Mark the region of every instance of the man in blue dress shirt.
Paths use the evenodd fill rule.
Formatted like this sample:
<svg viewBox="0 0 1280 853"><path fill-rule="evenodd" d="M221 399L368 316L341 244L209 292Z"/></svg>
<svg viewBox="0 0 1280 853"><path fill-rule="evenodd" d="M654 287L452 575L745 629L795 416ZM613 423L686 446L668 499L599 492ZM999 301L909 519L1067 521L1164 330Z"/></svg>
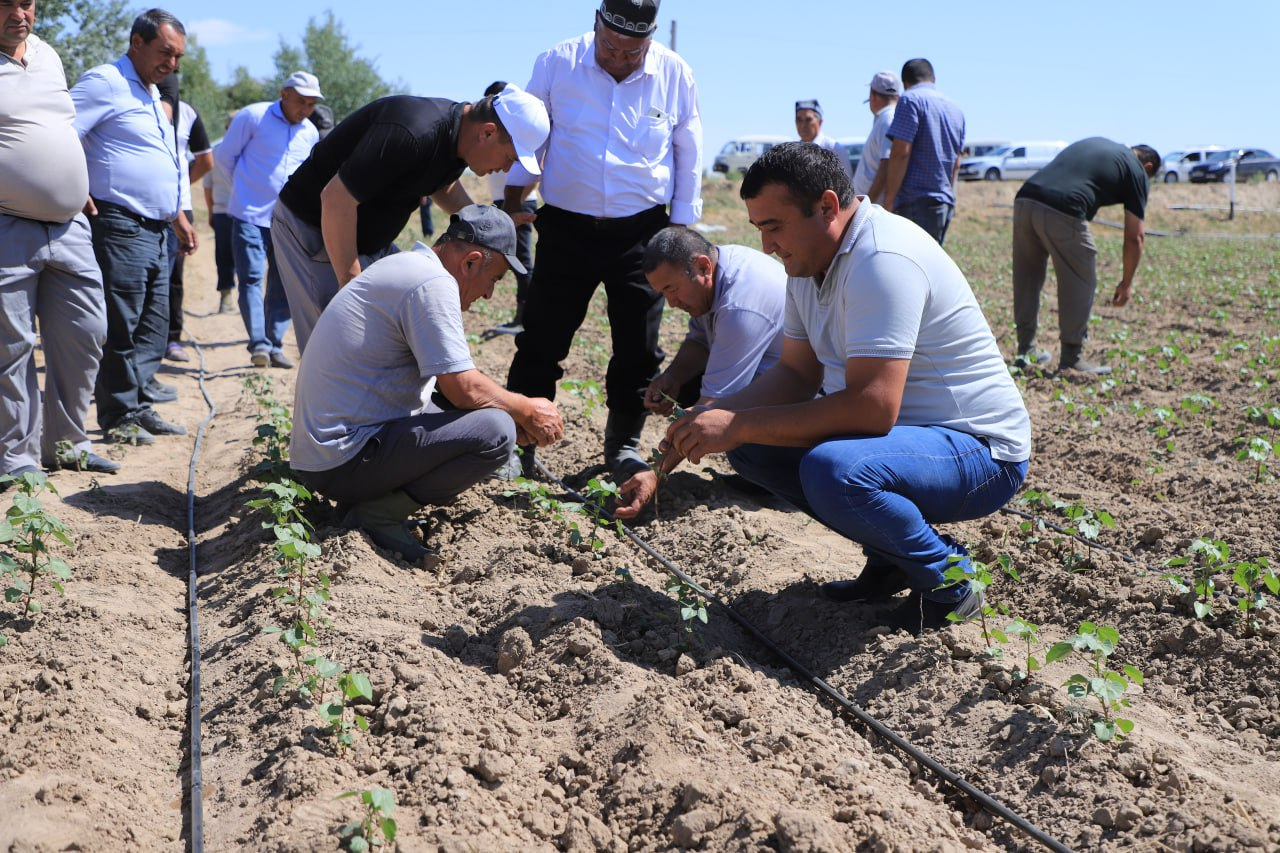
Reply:
<svg viewBox="0 0 1280 853"><path fill-rule="evenodd" d="M292 368L294 363L282 352L283 337L290 323L289 303L275 264L270 225L279 191L320 139L316 125L306 120L323 97L316 75L297 70L283 83L278 101L251 104L238 111L215 155L217 167L232 186L227 209L232 221L232 247L239 287L239 307L249 339L248 346L254 367ZM263 290L264 277L266 281L265 308Z"/></svg>
<svg viewBox="0 0 1280 853"><path fill-rule="evenodd" d="M89 200L84 210L90 217L94 249L103 277L107 307L108 333L95 389L99 424L111 440L150 445L156 435L185 435L185 427L164 421L141 396L142 389L154 376L163 354L169 326L166 230L177 229L180 251L190 255L198 245L194 229L180 214L180 173L187 165L179 162L173 126L162 109L157 84L177 69L185 48L185 31L181 22L165 10L153 9L139 15L133 24L128 52L115 62L87 70L70 92L76 110L75 127L85 151L89 177Z"/></svg>

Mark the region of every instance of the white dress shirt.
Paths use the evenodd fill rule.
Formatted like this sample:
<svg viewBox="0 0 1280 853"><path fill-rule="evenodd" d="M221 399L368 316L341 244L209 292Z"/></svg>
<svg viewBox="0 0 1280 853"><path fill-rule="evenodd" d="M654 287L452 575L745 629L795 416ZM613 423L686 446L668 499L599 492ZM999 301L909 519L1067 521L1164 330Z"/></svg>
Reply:
<svg viewBox="0 0 1280 853"><path fill-rule="evenodd" d="M593 32L561 43L537 57L527 91L544 101L552 122L543 164L541 185L543 202L569 211L601 218L624 218L658 205L668 205L671 223L690 225L701 217L702 129L693 72L683 58L656 42L650 44L643 66L620 83L596 63ZM516 163L508 174L508 183L516 187L530 184L533 178Z"/></svg>

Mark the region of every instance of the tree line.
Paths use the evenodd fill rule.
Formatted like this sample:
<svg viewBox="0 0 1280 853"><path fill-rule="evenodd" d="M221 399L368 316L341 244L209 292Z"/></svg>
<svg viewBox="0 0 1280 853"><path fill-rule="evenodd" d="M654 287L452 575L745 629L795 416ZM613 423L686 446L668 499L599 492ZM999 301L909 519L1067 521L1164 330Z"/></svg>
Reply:
<svg viewBox="0 0 1280 853"><path fill-rule="evenodd" d="M273 57L275 72L270 78L255 78L243 64L235 68L231 82L223 85L214 79L206 51L195 36L188 32L180 73L181 96L199 112L212 139L220 137L230 114L246 104L277 99L281 82L295 70L307 70L317 75L337 121L374 99L405 90L404 84L383 81L373 62L357 55L358 46L352 45L341 23L330 10L322 19L310 18L298 44L289 44L282 39ZM132 22L140 10L131 7L123 0L41 0L35 32L57 50L63 61L70 86L88 68L115 60L126 51Z"/></svg>

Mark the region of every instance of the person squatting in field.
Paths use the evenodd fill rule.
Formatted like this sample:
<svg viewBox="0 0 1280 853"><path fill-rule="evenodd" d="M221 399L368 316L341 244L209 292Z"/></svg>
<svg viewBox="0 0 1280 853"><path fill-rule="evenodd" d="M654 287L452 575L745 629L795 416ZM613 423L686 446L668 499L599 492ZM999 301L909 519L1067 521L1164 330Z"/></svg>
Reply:
<svg viewBox="0 0 1280 853"><path fill-rule="evenodd" d="M945 625L948 612L969 617L982 606L982 594L966 583L940 589L950 565L969 566L965 547L932 525L983 517L1005 504L1023 483L1031 451L1030 419L989 327L963 274L940 246L920 227L856 196L834 153L803 143L785 143L766 152L746 173L740 192L766 251L777 255L788 272L783 345L778 363L742 390L675 421L663 441L695 463L709 453L726 451L734 469L863 547L867 565L855 580L824 584L823 593L838 601L884 602L906 588L911 594L883 620L914 633Z"/></svg>
<svg viewBox="0 0 1280 853"><path fill-rule="evenodd" d="M363 529L376 544L417 563L429 554L405 524L421 506L449 504L463 491L493 474L508 461L517 441L541 447L563 436L562 416L551 401L508 392L473 366L461 316L477 299L487 299L507 269L523 270L516 256L516 231L510 216L490 205L470 205L452 217L448 228L431 249L420 243L412 251L391 255L372 264L336 294L313 330L316 345L302 358L296 387L290 463L299 481L345 507L345 524ZM431 379L454 409L428 411L422 400Z"/></svg>

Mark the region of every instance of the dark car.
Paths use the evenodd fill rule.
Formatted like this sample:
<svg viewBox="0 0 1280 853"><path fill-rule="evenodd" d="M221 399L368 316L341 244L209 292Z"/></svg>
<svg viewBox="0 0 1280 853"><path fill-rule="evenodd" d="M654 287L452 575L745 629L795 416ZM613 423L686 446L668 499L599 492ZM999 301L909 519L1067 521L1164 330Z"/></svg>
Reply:
<svg viewBox="0 0 1280 853"><path fill-rule="evenodd" d="M1192 183L1217 182L1225 181L1230 173L1232 160L1236 161L1236 182L1245 182L1255 177L1269 181L1280 181L1280 160L1265 150L1259 149L1226 149L1209 153L1205 161L1191 169L1188 177Z"/></svg>

